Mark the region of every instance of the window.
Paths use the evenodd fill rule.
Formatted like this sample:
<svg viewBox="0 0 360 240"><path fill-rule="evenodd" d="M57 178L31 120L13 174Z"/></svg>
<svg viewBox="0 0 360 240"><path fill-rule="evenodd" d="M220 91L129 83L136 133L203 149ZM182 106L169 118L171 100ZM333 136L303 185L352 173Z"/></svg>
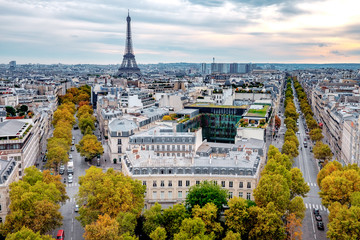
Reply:
<svg viewBox="0 0 360 240"><path fill-rule="evenodd" d="M120 146L118 146L118 153L122 153L122 147Z"/></svg>
<svg viewBox="0 0 360 240"><path fill-rule="evenodd" d="M157 199L157 191L153 191L152 197L153 199Z"/></svg>
<svg viewBox="0 0 360 240"><path fill-rule="evenodd" d="M229 192L229 199L233 198L233 192Z"/></svg>
<svg viewBox="0 0 360 240"><path fill-rule="evenodd" d="M168 199L172 199L173 198L172 191L169 191L168 194Z"/></svg>
<svg viewBox="0 0 360 240"><path fill-rule="evenodd" d="M146 185L146 181L143 181L142 185L143 184L145 187Z"/></svg>
<svg viewBox="0 0 360 240"><path fill-rule="evenodd" d="M182 196L182 191L178 191L178 198L180 198L181 200Z"/></svg>
<svg viewBox="0 0 360 240"><path fill-rule="evenodd" d="M200 183L201 182L197 180L196 183L196 185L199 185Z"/></svg>
<svg viewBox="0 0 360 240"><path fill-rule="evenodd" d="M229 181L229 187L232 188L233 186L233 182L231 181Z"/></svg>
<svg viewBox="0 0 360 240"><path fill-rule="evenodd" d="M157 180L153 181L153 187L157 187L157 181L155 181Z"/></svg>
<svg viewBox="0 0 360 240"><path fill-rule="evenodd" d="M178 186L181 187L182 187L182 180L179 180L178 182Z"/></svg>
<svg viewBox="0 0 360 240"><path fill-rule="evenodd" d="M239 198L243 198L243 192L239 192Z"/></svg>
<svg viewBox="0 0 360 240"><path fill-rule="evenodd" d="M186 180L186 186L190 186L190 180Z"/></svg>
<svg viewBox="0 0 360 240"><path fill-rule="evenodd" d="M165 192L163 191L161 191L160 195L160 199L164 199L165 197Z"/></svg>
<svg viewBox="0 0 360 240"><path fill-rule="evenodd" d="M224 187L225 187L225 181L221 181L221 186Z"/></svg>
<svg viewBox="0 0 360 240"><path fill-rule="evenodd" d="M251 182L247 182L247 188L250 189L251 189Z"/></svg>
<svg viewBox="0 0 360 240"><path fill-rule="evenodd" d="M172 186L172 182L173 181L169 180L168 185L170 188Z"/></svg>
<svg viewBox="0 0 360 240"><path fill-rule="evenodd" d="M161 180L161 182L160 186L163 187L165 186L163 185L165 185L163 180Z"/></svg>
<svg viewBox="0 0 360 240"><path fill-rule="evenodd" d="M249 200L251 199L251 193L247 193L247 195L246 199Z"/></svg>
<svg viewBox="0 0 360 240"><path fill-rule="evenodd" d="M239 182L239 188L243 188L243 182Z"/></svg>
<svg viewBox="0 0 360 240"><path fill-rule="evenodd" d="M118 145L121 145L122 143L121 139L118 139Z"/></svg>
<svg viewBox="0 0 360 240"><path fill-rule="evenodd" d="M0 218L0 223L4 222L3 221L1 217Z"/></svg>

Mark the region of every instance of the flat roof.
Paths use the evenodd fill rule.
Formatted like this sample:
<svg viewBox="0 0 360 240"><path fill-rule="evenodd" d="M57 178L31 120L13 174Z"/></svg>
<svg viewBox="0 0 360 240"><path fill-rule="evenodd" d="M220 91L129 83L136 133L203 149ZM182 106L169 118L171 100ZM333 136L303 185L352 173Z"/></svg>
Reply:
<svg viewBox="0 0 360 240"><path fill-rule="evenodd" d="M190 107L201 107L218 108L232 108L247 109L248 107L248 105L235 106L231 105L217 105L210 103L195 103L187 106Z"/></svg>
<svg viewBox="0 0 360 240"><path fill-rule="evenodd" d="M19 136L21 135L20 132L21 129L26 130L22 128L27 125L26 124L26 123L22 121L16 120L9 120L0 123L0 137L15 136Z"/></svg>

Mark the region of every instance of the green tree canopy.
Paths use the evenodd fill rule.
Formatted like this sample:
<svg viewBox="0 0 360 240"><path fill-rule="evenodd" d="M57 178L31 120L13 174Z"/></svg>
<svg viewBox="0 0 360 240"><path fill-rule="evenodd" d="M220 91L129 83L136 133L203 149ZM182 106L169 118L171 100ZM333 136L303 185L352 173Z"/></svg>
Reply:
<svg viewBox="0 0 360 240"><path fill-rule="evenodd" d="M314 147L313 150L314 156L315 158L324 161L322 162L327 162L331 160L333 156L332 152L328 145L323 143L320 141L318 141Z"/></svg>
<svg viewBox="0 0 360 240"><path fill-rule="evenodd" d="M56 240L53 238L49 235L42 235L38 232L36 233L34 232L30 229L26 227L22 227L21 230L18 231L14 233L9 234L6 236L6 240Z"/></svg>
<svg viewBox="0 0 360 240"><path fill-rule="evenodd" d="M189 192L186 198L186 205L189 210L191 210L195 205L199 205L201 207L205 206L208 203L214 203L218 210L218 211L222 210L223 206L227 204L227 194L228 196L227 190L223 189L218 185L213 182L205 181L197 185L190 187Z"/></svg>
<svg viewBox="0 0 360 240"><path fill-rule="evenodd" d="M183 220L179 233L175 235L174 239L177 240L211 240L215 239L214 235L206 235L205 232L206 231L205 224L201 219L197 218L193 218L193 219L188 218Z"/></svg>

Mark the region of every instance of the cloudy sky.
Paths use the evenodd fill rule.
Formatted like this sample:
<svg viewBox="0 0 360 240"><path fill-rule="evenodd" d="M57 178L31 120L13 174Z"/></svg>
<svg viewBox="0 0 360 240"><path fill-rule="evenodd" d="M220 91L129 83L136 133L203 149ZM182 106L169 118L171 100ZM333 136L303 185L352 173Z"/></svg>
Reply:
<svg viewBox="0 0 360 240"><path fill-rule="evenodd" d="M0 63L7 63L12 60L22 63L87 63L116 64L121 63L125 44L126 16L129 8L132 21L132 27L134 51L138 63L178 62L211 62L213 57L219 62L256 62L303 63L360 63L360 0L354 0L183 0L0 0Z"/></svg>

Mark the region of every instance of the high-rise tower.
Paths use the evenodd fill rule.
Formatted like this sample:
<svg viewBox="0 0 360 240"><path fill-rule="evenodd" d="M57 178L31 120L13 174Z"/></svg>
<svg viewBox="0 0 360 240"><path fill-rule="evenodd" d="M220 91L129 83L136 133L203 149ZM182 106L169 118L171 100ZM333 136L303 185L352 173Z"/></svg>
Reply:
<svg viewBox="0 0 360 240"><path fill-rule="evenodd" d="M138 68L133 50L131 32L131 19L128 11L128 15L126 19L127 20L127 24L126 41L125 52L123 56L123 60L121 65L119 69L118 68L117 76L122 76L126 77L134 75L140 76L141 74L140 69Z"/></svg>

